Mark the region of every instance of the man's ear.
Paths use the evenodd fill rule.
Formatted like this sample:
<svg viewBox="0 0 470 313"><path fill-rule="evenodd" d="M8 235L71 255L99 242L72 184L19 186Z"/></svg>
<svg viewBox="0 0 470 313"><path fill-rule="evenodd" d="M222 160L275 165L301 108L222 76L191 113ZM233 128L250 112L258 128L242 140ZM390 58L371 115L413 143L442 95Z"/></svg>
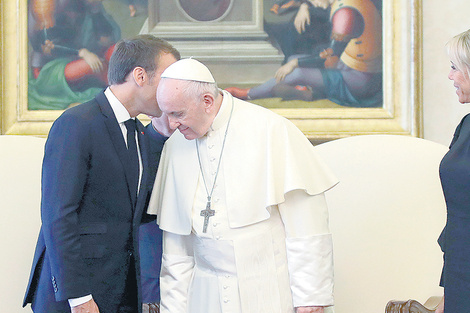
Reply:
<svg viewBox="0 0 470 313"><path fill-rule="evenodd" d="M208 113L212 110L215 100L213 95L209 93L207 93L203 95L203 101L204 107L207 113Z"/></svg>
<svg viewBox="0 0 470 313"><path fill-rule="evenodd" d="M148 78L148 77L145 70L141 67L135 67L132 72L132 78L136 84L142 87Z"/></svg>

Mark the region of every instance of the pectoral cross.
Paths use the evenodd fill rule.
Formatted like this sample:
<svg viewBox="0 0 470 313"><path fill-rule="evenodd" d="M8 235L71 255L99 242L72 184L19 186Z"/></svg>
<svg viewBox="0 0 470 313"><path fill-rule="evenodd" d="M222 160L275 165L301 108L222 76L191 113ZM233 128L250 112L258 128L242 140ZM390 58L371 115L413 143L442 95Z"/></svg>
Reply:
<svg viewBox="0 0 470 313"><path fill-rule="evenodd" d="M204 216L204 222L203 229L203 233L206 233L207 231L208 224L209 220L209 218L215 214L215 210L211 210L211 200L209 196L208 199L206 206L206 209L201 211L200 214L200 216Z"/></svg>

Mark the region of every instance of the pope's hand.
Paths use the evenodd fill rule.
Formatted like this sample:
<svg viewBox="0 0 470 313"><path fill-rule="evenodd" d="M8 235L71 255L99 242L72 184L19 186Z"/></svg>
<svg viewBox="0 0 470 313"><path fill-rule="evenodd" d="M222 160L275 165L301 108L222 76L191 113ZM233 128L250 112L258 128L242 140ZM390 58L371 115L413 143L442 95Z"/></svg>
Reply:
<svg viewBox="0 0 470 313"><path fill-rule="evenodd" d="M169 137L172 135L175 130L170 128L169 121L168 117L163 113L162 113L160 117L150 116L152 125L155 130L159 133L164 136Z"/></svg>
<svg viewBox="0 0 470 313"><path fill-rule="evenodd" d="M99 311L98 307L92 298L91 300L82 304L71 308L71 313L99 313Z"/></svg>
<svg viewBox="0 0 470 313"><path fill-rule="evenodd" d="M324 307L320 306L313 306L311 307L297 307L296 309L296 313L324 313Z"/></svg>

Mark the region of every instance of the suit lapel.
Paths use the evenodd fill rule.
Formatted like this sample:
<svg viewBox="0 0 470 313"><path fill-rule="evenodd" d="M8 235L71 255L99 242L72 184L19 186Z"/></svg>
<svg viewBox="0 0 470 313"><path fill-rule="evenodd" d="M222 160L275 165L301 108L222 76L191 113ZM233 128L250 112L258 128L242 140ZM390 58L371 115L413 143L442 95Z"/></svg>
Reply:
<svg viewBox="0 0 470 313"><path fill-rule="evenodd" d="M123 167L125 174L131 203L135 203L135 196L131 191L129 187L129 180L131 176L130 169L126 166L130 161L126 146L121 129L112 109L104 93L101 93L96 96L96 99L104 116L104 121L112 142L114 147Z"/></svg>

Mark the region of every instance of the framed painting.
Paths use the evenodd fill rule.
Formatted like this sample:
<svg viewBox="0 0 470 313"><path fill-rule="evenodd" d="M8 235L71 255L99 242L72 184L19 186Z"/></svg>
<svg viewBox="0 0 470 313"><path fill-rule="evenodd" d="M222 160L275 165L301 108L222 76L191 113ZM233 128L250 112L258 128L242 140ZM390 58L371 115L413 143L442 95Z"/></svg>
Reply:
<svg viewBox="0 0 470 313"><path fill-rule="evenodd" d="M183 57L194 57L207 64L213 73L221 88L235 87L253 90L271 80L282 64L290 60L285 46L278 35L282 33L285 25L292 24L299 9L300 0L222 0L213 5L214 1L177 0L103 0L103 5L120 29L122 38L138 33L150 33L168 40L180 51ZM381 26L374 29L381 39L379 72L380 92L378 99L373 105L360 101L353 105L346 104L326 96L306 99L284 97L282 93L250 100L292 120L312 142L320 142L348 136L368 134L395 134L415 136L422 136L422 97L421 0L404 0L394 1L370 0L377 3ZM37 106L32 96L35 87L39 93L45 90L30 83L35 79L31 27L31 6L27 0L4 0L1 7L1 114L1 133L46 136L52 123L64 109L81 101L70 101L58 107ZM298 45L311 50L313 45L307 45L305 39L300 39ZM362 3L354 0L327 0L330 4L335 2ZM324 29L330 45L331 32ZM138 9L133 18L131 6ZM287 3L294 4L293 8L285 7ZM328 11L328 22L333 14ZM295 86L299 91L306 86ZM369 90L371 85L367 84L365 89Z"/></svg>

